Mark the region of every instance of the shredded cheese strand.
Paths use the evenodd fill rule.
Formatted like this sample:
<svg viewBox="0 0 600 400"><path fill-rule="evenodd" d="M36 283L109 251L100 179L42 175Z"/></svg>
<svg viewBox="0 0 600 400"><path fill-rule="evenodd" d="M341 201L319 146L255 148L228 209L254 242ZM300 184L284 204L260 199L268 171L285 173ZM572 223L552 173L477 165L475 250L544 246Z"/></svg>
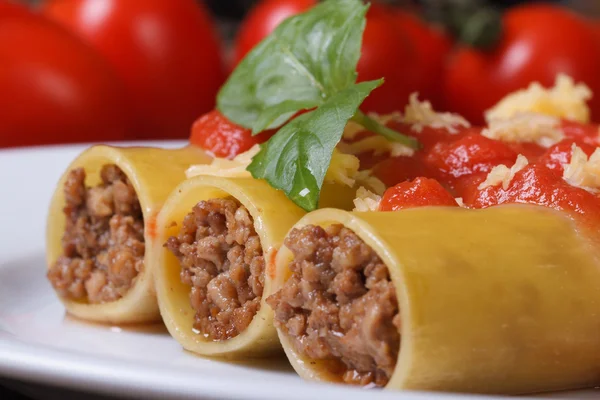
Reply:
<svg viewBox="0 0 600 400"><path fill-rule="evenodd" d="M526 112L546 115L586 123L590 122L590 111L586 101L592 98L592 91L583 83L575 83L571 77L560 73L556 78L553 88L546 88L537 82L531 83L528 88L511 93L505 97L484 114L488 122L501 119L509 119L519 113Z"/></svg>
<svg viewBox="0 0 600 400"><path fill-rule="evenodd" d="M466 128L470 127L470 123L464 118L457 114L447 112L443 113L435 111L429 101L419 101L417 92L410 94L409 100L409 104L405 107L405 111L402 122L412 125L412 129L417 132L421 132L424 127L430 127L436 129L444 129L453 134L458 133L457 126L461 126Z"/></svg>
<svg viewBox="0 0 600 400"><path fill-rule="evenodd" d="M361 186L357 191L355 200L353 200L355 207L353 211L365 212L370 211L378 211L380 204L381 200L381 196L378 195Z"/></svg>
<svg viewBox="0 0 600 400"><path fill-rule="evenodd" d="M488 187L497 186L498 184L502 184L503 189L506 190L517 172L518 172L528 165L528 161L526 157L520 154L519 154L514 165L509 168L502 164L494 167L488 174L485 181L478 186L478 190L482 190Z"/></svg>
<svg viewBox="0 0 600 400"><path fill-rule="evenodd" d="M577 187L584 189L591 192L598 192L600 188L600 148L596 148L594 152L589 158L581 148L574 143L572 146L572 154L570 162L567 164L563 164L564 171L563 174L563 179L571 185Z"/></svg>
<svg viewBox="0 0 600 400"><path fill-rule="evenodd" d="M499 119L491 120L488 127L482 130L481 134L488 138L508 142L526 142L535 143L543 147L547 148L559 142L564 138L564 134L560 128L560 120L553 116L538 114L527 112L519 112L506 119Z"/></svg>

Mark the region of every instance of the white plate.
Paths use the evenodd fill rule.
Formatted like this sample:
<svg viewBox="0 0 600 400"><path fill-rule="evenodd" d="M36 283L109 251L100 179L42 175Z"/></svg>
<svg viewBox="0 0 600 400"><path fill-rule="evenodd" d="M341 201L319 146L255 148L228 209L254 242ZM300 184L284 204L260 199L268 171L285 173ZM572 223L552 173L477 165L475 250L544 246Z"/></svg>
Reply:
<svg viewBox="0 0 600 400"><path fill-rule="evenodd" d="M307 383L297 377L284 359L249 363L230 363L200 358L184 352L161 326L133 330L86 324L67 317L45 278L44 233L47 208L55 183L73 158L86 147L82 146L54 146L37 148L0 151L0 358L0 377L16 379L97 393L152 398L274 399L299 400L330 398L359 399L493 399L485 396L467 396L355 389L341 386ZM598 398L600 391L589 390L577 392L550 394L542 397L579 398ZM162 146L171 147L182 143L166 142Z"/></svg>

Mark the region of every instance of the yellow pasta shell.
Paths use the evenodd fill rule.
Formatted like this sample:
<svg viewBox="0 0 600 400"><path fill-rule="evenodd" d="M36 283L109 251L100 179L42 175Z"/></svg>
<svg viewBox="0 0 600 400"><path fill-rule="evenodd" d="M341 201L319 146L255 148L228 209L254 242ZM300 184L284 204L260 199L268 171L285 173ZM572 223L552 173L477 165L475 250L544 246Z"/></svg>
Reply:
<svg viewBox="0 0 600 400"><path fill-rule="evenodd" d="M512 394L586 387L600 382L600 268L597 248L576 229L572 221L560 212L535 206L511 205L478 210L432 207L390 212L349 213L340 210L324 209L306 215L296 226L340 223L351 229L378 253L387 266L396 289L402 321L400 350L395 370L388 384L387 389L428 390ZM301 376L309 380L336 381L340 379L329 372L326 363L307 359L296 352L283 333L279 332L284 349L294 368ZM283 246L277 256L274 289L279 289L290 275L288 266L292 256L290 250Z"/></svg>
<svg viewBox="0 0 600 400"><path fill-rule="evenodd" d="M272 310L266 304L263 296L259 310L246 330L235 337L222 341L214 341L192 331L195 312L190 304L190 287L180 281L180 264L176 257L163 246L170 236L176 236L179 232L182 220L199 201L230 196L235 198L246 207L253 218L256 231L259 235L265 259L265 281L264 294L270 293L269 270L273 268L273 259L287 231L303 216L304 212L287 198L283 193L272 188L265 181L248 178L227 178L208 176L199 176L188 179L176 188L166 202L157 219L157 235L154 246L156 257L155 276L158 300L163 320L172 336L186 349L199 354L216 356L231 357L265 355L281 350L272 321Z"/></svg>
<svg viewBox="0 0 600 400"><path fill-rule="evenodd" d="M190 165L210 162L211 158L198 148L190 146L178 149L163 149L144 147L130 147L124 148L100 145L91 147L78 156L71 164L59 181L51 201L47 222L46 237L47 264L49 269L63 252L61 241L66 222L63 210L65 203L63 188L69 172L75 168L83 167L86 172L86 185L91 186L97 185L100 181L99 173L103 165L110 163L116 164L128 177L136 191L142 209L145 226L145 238L146 248L144 262L144 270L139 273L130 291L119 300L102 304L93 304L61 298L62 302L69 313L79 318L99 322L122 323L132 323L156 321L160 319L152 277L153 248L150 244L154 235L156 215L167 196L177 184L185 179L185 171Z"/></svg>

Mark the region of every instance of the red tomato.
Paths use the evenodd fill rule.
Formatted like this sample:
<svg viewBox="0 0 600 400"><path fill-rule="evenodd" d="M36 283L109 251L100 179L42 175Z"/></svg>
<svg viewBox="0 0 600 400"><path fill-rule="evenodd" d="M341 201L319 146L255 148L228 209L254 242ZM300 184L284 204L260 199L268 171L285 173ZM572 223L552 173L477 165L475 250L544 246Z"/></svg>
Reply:
<svg viewBox="0 0 600 400"><path fill-rule="evenodd" d="M422 99L430 100L435 110L443 108L443 98L441 89L445 64L453 44L451 38L443 30L430 26L415 15L402 10L398 9L396 15L400 29L404 32L406 36L412 43L416 51L416 55L421 73L418 76L421 80L416 84Z"/></svg>
<svg viewBox="0 0 600 400"><path fill-rule="evenodd" d="M263 0L256 5L247 15L243 21L236 36L235 40L233 56L233 66L237 65L250 50L267 36L284 20L291 16L299 14L313 7L317 2L317 0Z"/></svg>
<svg viewBox="0 0 600 400"><path fill-rule="evenodd" d="M393 9L387 8L382 5L372 4L367 14L367 23L363 38L362 54L357 67L359 81L365 81L385 77L385 84L373 92L365 101L360 108L364 111L373 111L381 113L386 113L402 109L407 102L409 94L418 89L417 84L421 81L419 67L416 61L416 51L414 46L399 27L397 19L394 15ZM234 64L238 63L248 51L274 30L278 23L286 18L307 10L318 2L314 0L263 0L253 9L249 13L244 21L236 39L236 46L234 50Z"/></svg>
<svg viewBox="0 0 600 400"><path fill-rule="evenodd" d="M411 93L418 90L418 85L421 79L416 47L402 31L391 9L378 4L372 4L367 14L367 22L363 37L362 53L357 67L358 81L366 81L385 78L385 83L370 94L361 105L362 111L371 111L381 113L388 113L403 109L406 104Z"/></svg>
<svg viewBox="0 0 600 400"><path fill-rule="evenodd" d="M123 89L118 79L101 57L85 44L61 27L15 4L0 3L0 85L2 92L0 98L0 147L41 144L116 140L123 139L128 129L127 104L123 98Z"/></svg>
<svg viewBox="0 0 600 400"><path fill-rule="evenodd" d="M125 83L128 90L128 100L134 109L137 122L137 138L183 138L188 136L191 125L196 118L214 107L216 94L225 77L222 62L220 45L212 22L202 3L192 0L50 0L42 8L45 14L77 33L106 57Z"/></svg>
<svg viewBox="0 0 600 400"><path fill-rule="evenodd" d="M253 145L265 142L274 134L274 131L266 131L254 136L251 135L251 130L240 126L230 121L216 109L199 118L193 125L190 140L191 144L201 147L216 157L232 158L241 153L250 149Z"/></svg>
<svg viewBox="0 0 600 400"><path fill-rule="evenodd" d="M386 190L380 204L379 211L394 211L409 208L428 206L458 206L454 198L439 182L434 179L420 177L411 182L403 182Z"/></svg>
<svg viewBox="0 0 600 400"><path fill-rule="evenodd" d="M507 10L503 18L504 30L500 41L495 48L485 52L471 48L463 47L454 54L448 66L445 78L444 90L446 107L461 114L472 122L478 124L483 122L483 113L503 97L511 92L526 87L533 81L537 81L546 86L553 86L557 74L566 73L576 81L586 83L596 94L600 93L600 52L596 35L584 19L561 7L544 4L527 4ZM600 95L596 95L591 102L593 120L600 118Z"/></svg>

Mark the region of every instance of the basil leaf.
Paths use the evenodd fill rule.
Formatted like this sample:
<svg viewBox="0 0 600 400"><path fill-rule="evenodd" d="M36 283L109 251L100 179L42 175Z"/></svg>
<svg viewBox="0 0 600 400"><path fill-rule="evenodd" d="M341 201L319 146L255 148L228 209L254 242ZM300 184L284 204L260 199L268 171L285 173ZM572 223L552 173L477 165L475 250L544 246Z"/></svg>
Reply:
<svg viewBox="0 0 600 400"><path fill-rule="evenodd" d="M282 190L295 203L307 211L316 209L325 175L329 166L334 148L340 140L347 122L357 112L358 108L370 92L382 84L383 80L357 83L334 94L315 110L299 116L280 129L269 141L262 145L260 150L247 168L255 178L264 179L273 187Z"/></svg>
<svg viewBox="0 0 600 400"><path fill-rule="evenodd" d="M356 68L361 52L362 36L366 22L365 15L368 7L358 0L328 0L299 15L290 18L281 23L270 36L265 39L244 58L221 89L217 98L217 108L232 121L247 128L252 128L254 135L266 129L280 126L298 111L313 108L322 104L331 96L355 83L357 77Z"/></svg>

